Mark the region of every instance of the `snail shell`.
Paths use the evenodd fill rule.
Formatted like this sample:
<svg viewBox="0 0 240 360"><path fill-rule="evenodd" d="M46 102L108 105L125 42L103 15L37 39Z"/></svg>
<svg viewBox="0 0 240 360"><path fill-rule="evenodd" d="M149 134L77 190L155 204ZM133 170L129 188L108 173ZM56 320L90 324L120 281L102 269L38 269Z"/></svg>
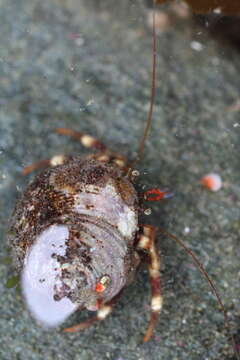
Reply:
<svg viewBox="0 0 240 360"><path fill-rule="evenodd" d="M12 246L17 266L21 273L22 290L29 309L36 320L48 327L53 327L58 325L77 309L97 310L100 304L105 303L118 294L128 283L134 273L138 263L133 249L133 245L138 226L138 199L136 191L130 182L116 165L103 163L94 159L75 157L65 164L50 168L37 176L27 189L17 205L13 216L9 240ZM97 292L96 287L103 278L106 284L103 292Z"/></svg>

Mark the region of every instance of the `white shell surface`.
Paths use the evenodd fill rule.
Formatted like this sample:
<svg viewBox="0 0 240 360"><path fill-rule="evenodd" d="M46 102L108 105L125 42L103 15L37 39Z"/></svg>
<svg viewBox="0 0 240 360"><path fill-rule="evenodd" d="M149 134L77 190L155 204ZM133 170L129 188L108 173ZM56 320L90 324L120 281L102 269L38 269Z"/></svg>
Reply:
<svg viewBox="0 0 240 360"><path fill-rule="evenodd" d="M71 314L77 309L77 304L73 304L69 298L65 297L58 301L54 300L54 286L61 285L56 282L60 281L59 276L61 272L60 264L54 255L64 256L66 251L66 240L68 239L69 233L67 226L61 225L51 225L39 235L35 242L30 249L26 257L22 274L22 287L24 296L30 311L34 317L43 325L47 327L54 327L60 324Z"/></svg>
<svg viewBox="0 0 240 360"><path fill-rule="evenodd" d="M94 186L90 185L85 187L85 191L87 190L90 192L82 192L75 197L75 209L78 213L87 215L94 216L104 219L113 225L117 227L122 236L127 238L131 238L136 231L137 227L137 215L133 209L126 205L122 199L117 192L114 186L109 182L105 187L101 188Z"/></svg>

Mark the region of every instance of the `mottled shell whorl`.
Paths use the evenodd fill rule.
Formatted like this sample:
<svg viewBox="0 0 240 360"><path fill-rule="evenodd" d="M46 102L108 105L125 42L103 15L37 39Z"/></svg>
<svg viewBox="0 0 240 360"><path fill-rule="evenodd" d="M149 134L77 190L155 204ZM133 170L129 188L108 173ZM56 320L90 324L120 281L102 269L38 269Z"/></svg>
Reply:
<svg viewBox="0 0 240 360"><path fill-rule="evenodd" d="M133 244L138 226L138 212L137 195L133 186L118 167L91 159L76 157L67 163L47 170L35 178L16 207L13 217L9 240L12 245L18 268L22 271L22 286L24 295L31 312L41 322L47 326L56 326L79 307L84 307L90 310L96 310L100 301L104 303L112 299L124 287L135 270L137 263L133 249ZM96 289L97 283L103 279L109 279L104 293L98 293Z"/></svg>

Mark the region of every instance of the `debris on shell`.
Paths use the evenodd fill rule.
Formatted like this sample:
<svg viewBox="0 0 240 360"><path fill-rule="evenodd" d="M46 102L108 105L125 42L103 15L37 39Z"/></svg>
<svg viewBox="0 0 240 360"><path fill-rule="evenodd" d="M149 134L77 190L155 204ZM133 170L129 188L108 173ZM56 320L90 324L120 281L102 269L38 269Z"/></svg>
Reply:
<svg viewBox="0 0 240 360"><path fill-rule="evenodd" d="M202 177L201 181L202 185L209 189L210 190L214 192L215 192L221 189L222 185L222 180L220 176L220 175L214 173L210 173Z"/></svg>

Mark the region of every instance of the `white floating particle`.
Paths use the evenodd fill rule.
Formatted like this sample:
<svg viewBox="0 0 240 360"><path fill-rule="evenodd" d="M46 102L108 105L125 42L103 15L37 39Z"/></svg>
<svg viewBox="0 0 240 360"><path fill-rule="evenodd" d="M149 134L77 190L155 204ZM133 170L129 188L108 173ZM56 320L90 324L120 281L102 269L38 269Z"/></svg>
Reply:
<svg viewBox="0 0 240 360"><path fill-rule="evenodd" d="M203 50L203 46L200 42L196 41L192 41L190 44L190 46L193 50L197 51L201 51Z"/></svg>
<svg viewBox="0 0 240 360"><path fill-rule="evenodd" d="M94 104L94 99L90 99L87 103L87 106L91 106L90 105Z"/></svg>
<svg viewBox="0 0 240 360"><path fill-rule="evenodd" d="M79 37L80 38L75 39L75 44L80 47L84 45L85 42L83 38Z"/></svg>
<svg viewBox="0 0 240 360"><path fill-rule="evenodd" d="M190 229L187 225L184 229L184 233L187 234L190 232Z"/></svg>

